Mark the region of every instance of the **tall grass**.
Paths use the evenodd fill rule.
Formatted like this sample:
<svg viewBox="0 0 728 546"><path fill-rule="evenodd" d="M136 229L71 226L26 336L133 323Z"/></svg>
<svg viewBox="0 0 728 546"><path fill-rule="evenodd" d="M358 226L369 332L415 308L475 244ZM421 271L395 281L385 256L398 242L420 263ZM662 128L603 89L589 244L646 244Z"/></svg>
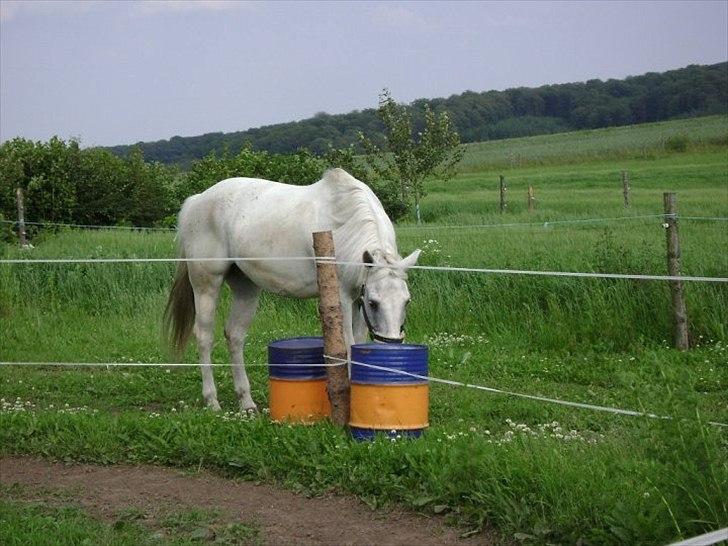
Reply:
<svg viewBox="0 0 728 546"><path fill-rule="evenodd" d="M696 151L710 149L719 149L728 143L728 117L720 115L629 126L606 128L475 143L466 145L466 152L459 169L464 172L476 172L494 168L518 168L538 165L573 164L604 160L651 159L668 156L677 151Z"/></svg>

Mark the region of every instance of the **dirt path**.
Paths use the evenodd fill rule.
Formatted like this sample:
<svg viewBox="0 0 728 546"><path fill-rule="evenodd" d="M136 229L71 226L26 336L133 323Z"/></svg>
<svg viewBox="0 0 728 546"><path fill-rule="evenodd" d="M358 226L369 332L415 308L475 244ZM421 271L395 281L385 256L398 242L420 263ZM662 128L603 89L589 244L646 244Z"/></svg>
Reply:
<svg viewBox="0 0 728 546"><path fill-rule="evenodd" d="M272 486L224 479L205 472L191 476L172 469L150 466L101 466L53 463L41 459L25 457L0 458L0 482L5 485L19 484L37 490L41 499L44 491L72 491L74 502L80 504L93 516L112 521L121 510L134 507L154 518L162 506L175 506L181 508L218 509L230 523L256 521L260 526L266 544L359 545L369 544L386 545L412 545L423 546L453 544L468 546L494 543L493 537L483 534L460 540L458 530L446 526L441 518L429 518L401 511L373 511L361 502L349 497L332 496L309 498Z"/></svg>

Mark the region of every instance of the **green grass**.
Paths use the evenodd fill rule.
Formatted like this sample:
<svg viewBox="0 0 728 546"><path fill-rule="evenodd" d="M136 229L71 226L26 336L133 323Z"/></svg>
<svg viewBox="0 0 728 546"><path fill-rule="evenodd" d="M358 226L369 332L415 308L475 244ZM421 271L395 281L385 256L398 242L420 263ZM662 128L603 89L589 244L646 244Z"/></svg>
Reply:
<svg viewBox="0 0 728 546"><path fill-rule="evenodd" d="M660 282L414 272L409 276L413 298L407 325L408 340L430 345L432 375L520 392L674 416L674 420L653 420L600 413L432 384L430 431L421 441L354 443L332 426L292 427L275 425L264 416L250 420L231 414L214 415L202 408L199 374L195 369L113 369L0 368L0 452L31 453L59 459L104 463L145 462L184 467L206 467L225 474L276 482L313 494L333 490L355 494L375 507L398 502L427 513L444 512L455 522L475 529L493 525L506 541L516 536L528 542L664 543L728 525L728 440L726 430L707 425L706 421L728 422L728 289L722 284L686 283L692 350L686 354L671 350L670 290ZM622 151L603 138L604 155L590 156L592 132L546 137L566 156L560 165L554 157L503 171L496 160L445 185L432 183L422 207L427 226L404 225L398 231L401 253L424 247L423 264L527 269L665 274L665 237L660 218L637 218L610 222L542 225L552 220L660 214L663 191L677 191L681 216L728 216L728 163L725 146L708 142L700 147L692 140L713 138L719 118L707 118L703 129L692 119L669 126L680 132L691 126L689 150L639 155L639 137ZM172 264L0 265L0 359L11 361L170 361L160 342L160 320L173 270ZM266 346L272 339L318 333L316 303L269 296L264 297L245 349L255 400L267 406ZM170 234L65 231L38 239L29 257L172 256L175 248ZM727 276L728 222L680 220L683 272L688 275ZM235 408L231 377L227 369L216 372L221 404L227 411ZM509 211L497 213L497 183L502 172L509 183ZM630 172L633 206L623 209L619 171ZM447 229L437 225L533 223L525 227ZM227 363L220 313L213 361ZM530 183L536 189L537 211L525 211L525 190ZM17 249L2 247L3 256L21 255ZM183 359L196 361L191 347Z"/></svg>
<svg viewBox="0 0 728 546"><path fill-rule="evenodd" d="M145 514L133 506L119 511L113 524L100 521L70 499L59 498L57 493L45 493L51 500L26 500L27 492L19 486L3 488L3 493L8 496L0 501L0 543L6 546L40 546L45 545L84 546L88 545L141 546L152 545L189 546L199 544L254 546L261 544L260 530L256 525L239 523L223 523L215 511L194 509L181 511L168 510L160 522L145 522Z"/></svg>
<svg viewBox="0 0 728 546"><path fill-rule="evenodd" d="M601 160L650 159L667 156L677 149L696 150L723 148L728 142L728 120L727 116L713 116L627 126L482 142L466 145L466 153L459 167L463 172L478 172L492 168L519 168L523 166L584 163Z"/></svg>

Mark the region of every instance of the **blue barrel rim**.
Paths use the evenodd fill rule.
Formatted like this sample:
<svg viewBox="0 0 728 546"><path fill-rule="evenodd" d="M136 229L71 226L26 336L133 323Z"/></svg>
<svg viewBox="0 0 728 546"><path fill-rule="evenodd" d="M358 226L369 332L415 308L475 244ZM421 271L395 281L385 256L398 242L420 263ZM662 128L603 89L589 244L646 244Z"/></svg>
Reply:
<svg viewBox="0 0 728 546"><path fill-rule="evenodd" d="M424 435L427 427L414 429L380 429L356 427L351 426L349 430L351 437L357 441L374 441L379 437L391 440L412 440L420 438Z"/></svg>
<svg viewBox="0 0 728 546"><path fill-rule="evenodd" d="M390 385L408 385L427 384L429 371L429 351L427 345L417 344L396 344L367 343L351 345L351 382L355 384ZM365 366L368 364L379 367L375 368ZM412 374L422 377L413 377ZM387 370L378 368L388 368ZM406 373L396 373L400 371Z"/></svg>
<svg viewBox="0 0 728 546"><path fill-rule="evenodd" d="M272 347L282 349L299 348L304 349L308 348L313 349L320 346L323 350L323 337L319 336L297 336L299 337L287 338L279 338L268 343L268 348ZM308 345L301 345L296 347L296 342L303 342L306 341L313 342Z"/></svg>
<svg viewBox="0 0 728 546"><path fill-rule="evenodd" d="M389 344L388 343L368 342L350 345L353 353L354 348L360 349L373 348L387 348L384 350L395 352L400 351L428 349L428 346L423 344L393 343Z"/></svg>
<svg viewBox="0 0 728 546"><path fill-rule="evenodd" d="M300 337L276 339L268 344L268 353L269 375L270 379L297 381L314 380L326 378L326 368L320 365L324 363L324 345L323 338L319 336L300 336Z"/></svg>

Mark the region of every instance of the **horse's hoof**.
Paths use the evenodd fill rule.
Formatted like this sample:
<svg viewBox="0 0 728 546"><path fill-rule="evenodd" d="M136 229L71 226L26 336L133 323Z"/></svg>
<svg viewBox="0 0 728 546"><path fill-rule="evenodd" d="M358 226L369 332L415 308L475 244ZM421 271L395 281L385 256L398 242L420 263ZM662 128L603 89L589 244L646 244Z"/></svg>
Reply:
<svg viewBox="0 0 728 546"><path fill-rule="evenodd" d="M257 415L259 412L257 407L256 404L252 403L245 404L241 402L241 406L240 409L241 413L249 415Z"/></svg>
<svg viewBox="0 0 728 546"><path fill-rule="evenodd" d="M218 401L216 400L211 400L213 401L208 401L207 404L208 409L212 410L213 411L221 411L221 407Z"/></svg>

